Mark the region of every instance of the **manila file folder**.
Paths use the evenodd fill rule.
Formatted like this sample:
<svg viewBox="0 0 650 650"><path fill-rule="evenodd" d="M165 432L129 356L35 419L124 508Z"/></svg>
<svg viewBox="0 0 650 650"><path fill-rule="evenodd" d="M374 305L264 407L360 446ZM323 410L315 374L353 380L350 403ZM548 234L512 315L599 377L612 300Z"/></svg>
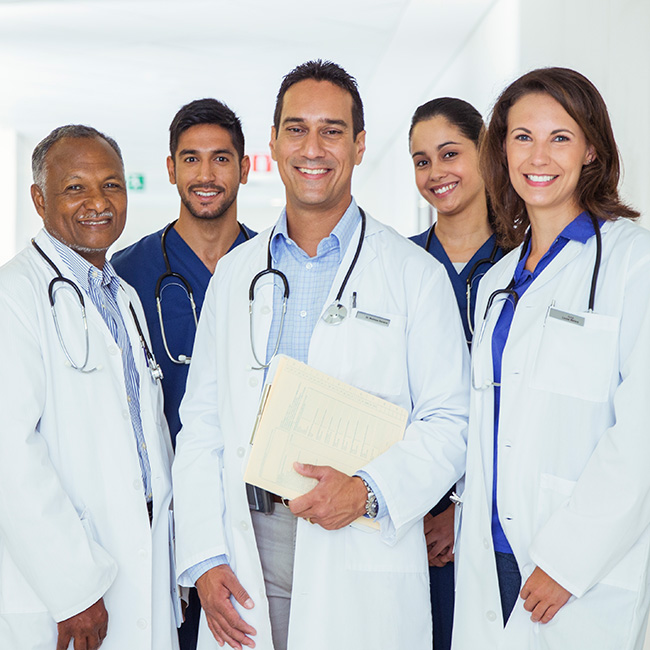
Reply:
<svg viewBox="0 0 650 650"><path fill-rule="evenodd" d="M319 465L328 465L350 476L404 437L408 414L405 409L341 381L292 358L279 354L273 361L269 369L251 441L252 446L244 476L246 482L289 499L297 497L311 490L318 482L314 479L302 476L293 469L294 461ZM376 522L361 517L358 523L377 528Z"/></svg>

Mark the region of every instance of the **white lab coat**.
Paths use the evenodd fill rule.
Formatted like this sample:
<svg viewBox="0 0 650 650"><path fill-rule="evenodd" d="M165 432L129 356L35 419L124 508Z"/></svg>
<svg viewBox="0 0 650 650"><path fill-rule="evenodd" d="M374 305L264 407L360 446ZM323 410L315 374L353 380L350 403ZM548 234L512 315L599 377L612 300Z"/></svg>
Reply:
<svg viewBox="0 0 650 650"><path fill-rule="evenodd" d="M135 440L128 409L120 352L97 309L86 295L90 348L90 366L99 368L88 375L69 367L59 344L48 299L48 285L55 273L30 245L0 270L0 338L3 358L0 375L0 648L15 650L53 649L56 644L56 622L73 616L103 597L109 615L108 632L102 650L170 650L178 647L173 610L172 587L169 545L171 486L171 444L162 412L162 392L151 380L128 304L133 303L143 329L147 325L136 293L126 284L118 296L140 377L140 401L143 427L152 473L154 520L150 528ZM64 338L76 361L83 358L84 338L78 301L68 289L57 290L56 307ZM42 230L35 240L67 278L75 279Z"/></svg>
<svg viewBox="0 0 650 650"><path fill-rule="evenodd" d="M649 602L648 579L650 504L650 232L624 220L602 225L603 252L593 313L586 313L596 252L595 236L585 244L571 240L520 298L503 355L498 460L497 498L500 518L525 582L537 565L574 595L549 624L533 623L519 598L504 631L502 619L490 526L493 473L493 389L472 390L466 482L460 514L460 529L456 547L457 590L453 650L567 650L641 650ZM504 297L496 299L481 338L481 322L490 293L509 285L521 251L516 249L495 266L481 282L476 311L477 330L472 351L473 381L478 385L492 377L491 337ZM549 306L585 319L583 326L550 316Z"/></svg>
<svg viewBox="0 0 650 650"><path fill-rule="evenodd" d="M317 321L310 344L309 362L312 366L407 408L411 416L405 439L366 467L386 499L393 521L382 520L382 532L369 533L350 527L332 531L298 520L288 645L291 650L343 650L355 648L430 650L432 641L426 551L421 518L464 472L466 415L468 404L468 356L455 300L444 268L421 249L368 216L364 246L341 301L350 307L352 291L357 293L357 309L391 319L389 328L355 318L355 310L337 327ZM249 337L249 285L254 275L267 266L268 231L232 251L220 261L206 297L199 324L186 396L180 410L182 423L173 470L179 575L199 561L226 553L233 570L254 601L254 610L237 610L257 630L256 643L261 650L273 648L262 572L243 481L243 470L264 376L253 359ZM270 275L258 282L254 310L254 337L257 355L265 355L272 316L272 287ZM359 227L343 259L323 309L331 304L354 255ZM198 646L203 650L217 647L203 619Z"/></svg>

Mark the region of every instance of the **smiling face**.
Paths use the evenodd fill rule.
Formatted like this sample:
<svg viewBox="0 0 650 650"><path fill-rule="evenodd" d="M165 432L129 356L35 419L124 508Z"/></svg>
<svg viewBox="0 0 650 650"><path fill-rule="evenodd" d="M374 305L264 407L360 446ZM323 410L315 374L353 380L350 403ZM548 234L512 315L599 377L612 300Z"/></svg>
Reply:
<svg viewBox="0 0 650 650"><path fill-rule="evenodd" d="M451 216L460 214L469 209L481 208L487 215L487 210L484 185L478 169L478 151L473 141L462 134L459 128L452 124L444 116L437 116L417 123L412 129L410 145L412 158L414 163L416 184L420 193L437 211L440 215Z"/></svg>
<svg viewBox="0 0 650 650"><path fill-rule="evenodd" d="M581 128L558 102L549 95L541 93L532 93L524 96L513 104L508 113L508 127L504 144L512 186L525 203L529 217L544 213L552 215L567 224L580 213L581 209L576 200L576 188L584 165L593 161L595 155L593 147L589 145Z"/></svg>
<svg viewBox="0 0 650 650"><path fill-rule="evenodd" d="M127 199L123 166L115 150L103 138L77 138L65 137L53 144L46 156L44 188L32 184L31 191L36 210L43 220L45 229L54 237L78 253L93 265L102 268L105 260L105 252L117 239L124 229L126 215Z"/></svg>
<svg viewBox="0 0 650 650"><path fill-rule="evenodd" d="M182 202L181 218L216 219L228 214L236 199L240 183L246 183L250 165L248 156L244 156L240 162L229 132L222 127L214 124L200 124L188 128L180 135L174 158L167 157L167 165L170 182L176 185Z"/></svg>
<svg viewBox="0 0 650 650"><path fill-rule="evenodd" d="M358 133L354 138L352 120L352 98L348 92L329 82L309 79L296 83L288 89L284 97L279 131L273 127L270 145L273 159L277 162L279 172L286 189L288 215L298 211L315 211L343 214L351 202L351 180L354 167L361 162L365 148L365 130Z"/></svg>

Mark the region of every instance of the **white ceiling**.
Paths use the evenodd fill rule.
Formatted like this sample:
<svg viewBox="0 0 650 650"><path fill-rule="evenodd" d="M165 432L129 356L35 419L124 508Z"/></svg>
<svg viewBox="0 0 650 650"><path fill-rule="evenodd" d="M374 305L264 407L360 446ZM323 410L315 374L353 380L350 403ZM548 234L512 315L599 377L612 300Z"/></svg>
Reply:
<svg viewBox="0 0 650 650"><path fill-rule="evenodd" d="M266 152L275 97L282 76L296 65L311 58L326 58L339 63L358 79L367 112L368 152L356 179L371 172L373 164L396 137L401 137L415 106L429 98L427 94L495 0L329 0L325 3L291 2L287 0L50 0L0 0L0 126L16 130L32 146L56 126L67 123L87 123L115 137L124 150L127 169L158 169L163 179L169 123L181 104L203 96L214 96L228 103L242 118L249 152ZM277 185L256 193L260 199L278 193Z"/></svg>

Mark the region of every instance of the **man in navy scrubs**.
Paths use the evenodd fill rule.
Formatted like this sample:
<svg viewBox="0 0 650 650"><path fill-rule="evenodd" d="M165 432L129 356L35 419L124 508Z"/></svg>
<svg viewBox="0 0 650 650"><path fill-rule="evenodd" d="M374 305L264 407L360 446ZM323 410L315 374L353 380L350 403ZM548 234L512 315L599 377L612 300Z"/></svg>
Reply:
<svg viewBox="0 0 650 650"><path fill-rule="evenodd" d="M233 248L256 234L237 221L237 195L240 184L246 183L250 165L249 157L244 154L244 137L240 121L231 109L215 99L200 99L183 106L174 118L170 127L170 156L166 159L170 182L177 187L181 201L179 217L176 221L114 255L111 261L119 275L136 289L143 305L155 355L163 371L164 410L174 444L181 426L178 411L185 389L196 329L195 317L199 316L206 289L219 259ZM186 614L186 620L179 633L182 650L195 649L200 609L194 588Z"/></svg>

